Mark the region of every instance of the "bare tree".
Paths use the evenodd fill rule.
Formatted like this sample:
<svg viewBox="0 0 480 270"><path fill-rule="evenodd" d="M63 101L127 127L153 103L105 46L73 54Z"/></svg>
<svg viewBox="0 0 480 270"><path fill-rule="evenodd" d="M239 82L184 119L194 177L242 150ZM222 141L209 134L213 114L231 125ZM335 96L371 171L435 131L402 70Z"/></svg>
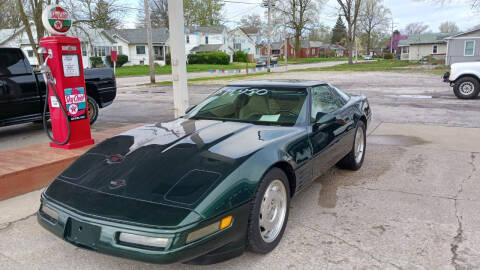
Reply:
<svg viewBox="0 0 480 270"><path fill-rule="evenodd" d="M439 27L440 32L445 33L452 33L459 32L459 28L455 23L455 22L446 21L442 23L441 23Z"/></svg>
<svg viewBox="0 0 480 270"><path fill-rule="evenodd" d="M313 28L317 22L321 5L324 1L320 0L280 0L276 2L276 6L273 11L276 18L274 20L274 24L280 24L284 18L285 20L286 26L292 30L295 41L295 47L296 57L300 56L301 44L301 38L304 32Z"/></svg>
<svg viewBox="0 0 480 270"><path fill-rule="evenodd" d="M353 65L353 60L352 56L353 46L355 43L356 38L357 24L359 17L360 9L362 0L336 0L340 6L343 15L347 23L347 47L349 52L349 56L348 63Z"/></svg>
<svg viewBox="0 0 480 270"><path fill-rule="evenodd" d="M149 0L148 3L150 10L150 16L152 27L168 27L168 0ZM145 27L145 19L144 21L145 16L144 1L140 0L140 5L141 7L137 15L137 20L136 27L141 28Z"/></svg>
<svg viewBox="0 0 480 270"><path fill-rule="evenodd" d="M17 3L16 1L0 1L0 9L2 12L2 16L0 16L0 29L9 28L19 28L22 24L22 22L18 15L19 14L18 10Z"/></svg>
<svg viewBox="0 0 480 270"><path fill-rule="evenodd" d="M389 20L387 16L390 14L390 10L383 5L381 0L365 0L362 2L359 20L359 30L364 34L367 53L369 53L372 47L372 43L373 35L383 31L388 27Z"/></svg>
<svg viewBox="0 0 480 270"><path fill-rule="evenodd" d="M37 51L37 45L35 40L33 36L32 30L30 26L30 22L29 20L23 4L22 0L16 0L18 11L20 15L20 18L24 26L31 46L39 64L43 63L43 60L39 55ZM43 25L40 21L40 24L42 24L40 28L36 25L37 35L38 38L38 32L42 30L39 29L43 29ZM43 38L43 33L41 37L36 40L39 40L42 36ZM31 0L31 3L33 3L33 0ZM40 20L41 18L41 12L40 14ZM33 21L36 23L36 20ZM32 7L34 7L33 4Z"/></svg>
<svg viewBox="0 0 480 270"><path fill-rule="evenodd" d="M248 15L244 15L240 20L240 26L246 28L252 27L253 28L259 28L261 27L263 23L261 18L260 15L256 14L250 14Z"/></svg>
<svg viewBox="0 0 480 270"><path fill-rule="evenodd" d="M426 32L429 27L430 26L426 25L422 22L413 22L415 23L411 23L406 26L404 31L403 31L406 35L421 34Z"/></svg>

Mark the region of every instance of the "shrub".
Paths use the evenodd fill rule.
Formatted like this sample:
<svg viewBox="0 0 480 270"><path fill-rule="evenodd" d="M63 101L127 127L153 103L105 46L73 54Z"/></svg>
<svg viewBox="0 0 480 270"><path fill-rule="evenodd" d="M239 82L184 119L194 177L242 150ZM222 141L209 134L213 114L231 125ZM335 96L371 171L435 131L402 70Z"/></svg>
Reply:
<svg viewBox="0 0 480 270"><path fill-rule="evenodd" d="M166 65L171 65L171 55L172 54L168 53L166 55L166 59L165 62L166 60Z"/></svg>
<svg viewBox="0 0 480 270"><path fill-rule="evenodd" d="M90 60L92 67L99 67L104 64L103 63L102 58L97 56L94 56L90 57Z"/></svg>
<svg viewBox="0 0 480 270"><path fill-rule="evenodd" d="M385 53L384 55L384 59L393 59L393 54L391 53Z"/></svg>
<svg viewBox="0 0 480 270"><path fill-rule="evenodd" d="M233 56L233 61L236 62L247 62L248 60L248 55L244 52L240 50L239 50L235 52Z"/></svg>
<svg viewBox="0 0 480 270"><path fill-rule="evenodd" d="M230 56L224 52L202 52L204 53L190 54L188 56L188 63L191 64L211 64L228 65L230 62Z"/></svg>
<svg viewBox="0 0 480 270"><path fill-rule="evenodd" d="M124 64L128 62L128 56L122 54L117 56L117 61L116 66L119 67L123 66ZM109 54L106 58L106 60L107 64L111 67L113 67L113 61L112 63L111 59Z"/></svg>
<svg viewBox="0 0 480 270"><path fill-rule="evenodd" d="M336 57L336 51L332 50L331 52L330 50L330 57Z"/></svg>

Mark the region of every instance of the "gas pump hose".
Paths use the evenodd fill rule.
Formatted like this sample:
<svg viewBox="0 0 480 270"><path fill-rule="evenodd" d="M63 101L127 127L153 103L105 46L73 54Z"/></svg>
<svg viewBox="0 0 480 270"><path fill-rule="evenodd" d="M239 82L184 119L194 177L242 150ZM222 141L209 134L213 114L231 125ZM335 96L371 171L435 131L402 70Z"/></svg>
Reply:
<svg viewBox="0 0 480 270"><path fill-rule="evenodd" d="M71 133L70 122L66 111L59 97L58 96L55 86L51 83L49 79L47 79L46 90L45 102L43 110L43 127L49 139L54 143L58 145L64 145L68 143L71 137ZM66 139L62 142L56 141L52 136L48 130L48 129L46 117L47 106L48 108L49 91L48 87L49 85L52 89L54 94L59 104L65 118L67 125L68 134Z"/></svg>

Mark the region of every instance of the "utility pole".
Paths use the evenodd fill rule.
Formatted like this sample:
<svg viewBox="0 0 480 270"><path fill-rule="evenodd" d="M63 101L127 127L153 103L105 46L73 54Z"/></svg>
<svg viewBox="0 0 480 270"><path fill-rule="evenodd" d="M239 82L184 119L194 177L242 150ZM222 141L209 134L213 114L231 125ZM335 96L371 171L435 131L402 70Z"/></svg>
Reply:
<svg viewBox="0 0 480 270"><path fill-rule="evenodd" d="M391 39L391 44L390 53L393 54L393 46L394 30L394 22L392 17L391 34L392 32Z"/></svg>
<svg viewBox="0 0 480 270"><path fill-rule="evenodd" d="M264 0L264 6L268 7L267 8L268 18L267 25L268 23L267 36L268 39L267 44L267 52L268 50L267 56L268 54L267 63L267 72L270 72L271 70L270 65L271 67L271 31L272 33L271 24L271 9L272 5L271 1L273 0Z"/></svg>
<svg viewBox="0 0 480 270"><path fill-rule="evenodd" d="M168 4L169 26L171 55L172 75L173 89L174 111L175 117L177 118L184 115L189 103L188 97L187 78L186 66L184 26L183 1L173 0L168 0Z"/></svg>
<svg viewBox="0 0 480 270"><path fill-rule="evenodd" d="M283 16L283 21L284 27L283 31L284 41L284 57L285 71L289 70L288 69L288 45L287 38L286 27L285 16Z"/></svg>
<svg viewBox="0 0 480 270"><path fill-rule="evenodd" d="M145 12L145 20L147 32L148 53L149 57L149 67L150 79L150 83L154 84L155 82L154 57L153 52L152 37L152 33L150 15L149 2L148 0L144 0Z"/></svg>

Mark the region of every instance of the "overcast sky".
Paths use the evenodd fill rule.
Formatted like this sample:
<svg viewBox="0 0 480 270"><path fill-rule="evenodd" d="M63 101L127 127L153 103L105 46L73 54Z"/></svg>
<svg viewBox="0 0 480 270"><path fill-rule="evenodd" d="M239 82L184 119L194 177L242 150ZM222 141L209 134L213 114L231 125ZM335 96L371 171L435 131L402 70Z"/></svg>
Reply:
<svg viewBox="0 0 480 270"><path fill-rule="evenodd" d="M438 32L438 26L445 21L453 21L459 26L461 30L466 30L480 24L479 16L480 12L471 9L470 3L474 0L444 0L442 4L435 4L435 2L441 2L441 0L384 0L384 5L390 9L397 29L403 29L407 24L415 22L422 22L430 26L429 31ZM225 2L224 14L227 26L233 27L240 20L242 16L250 14L257 14L261 15L263 19L265 9L260 6L261 0L231 0L234 2L245 2L239 3ZM323 7L319 15L320 22L330 27L334 26L338 13L338 5L336 0L329 0ZM133 27L133 22L135 19L135 15L131 15L125 18L127 27ZM123 0L125 4L138 6L138 0Z"/></svg>

